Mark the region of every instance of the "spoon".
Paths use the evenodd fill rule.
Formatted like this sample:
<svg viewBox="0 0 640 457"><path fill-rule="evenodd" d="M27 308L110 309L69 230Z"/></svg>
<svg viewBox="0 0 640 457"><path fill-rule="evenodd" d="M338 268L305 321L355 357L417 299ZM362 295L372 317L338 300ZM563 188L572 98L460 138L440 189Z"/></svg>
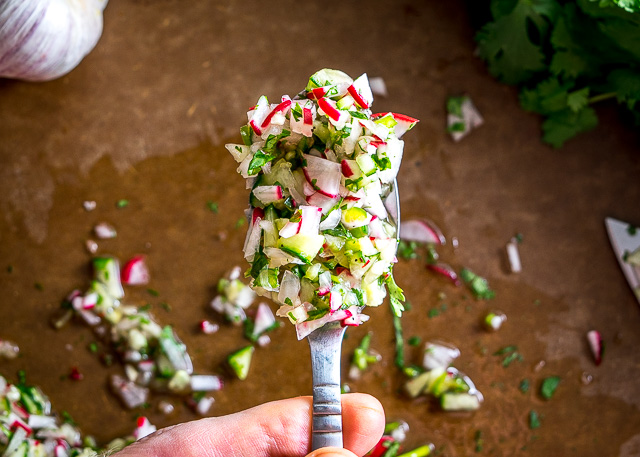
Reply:
<svg viewBox="0 0 640 457"><path fill-rule="evenodd" d="M340 322L330 322L310 333L307 338L310 346L311 357L313 392L312 429L312 451L324 447L343 447L342 425L340 364L341 360L341 346L346 327L341 326ZM399 196L397 190L397 180L394 180L392 190L384 202L390 213L395 212L395 217L391 217L396 225L396 238L399 239L400 227L400 213Z"/></svg>

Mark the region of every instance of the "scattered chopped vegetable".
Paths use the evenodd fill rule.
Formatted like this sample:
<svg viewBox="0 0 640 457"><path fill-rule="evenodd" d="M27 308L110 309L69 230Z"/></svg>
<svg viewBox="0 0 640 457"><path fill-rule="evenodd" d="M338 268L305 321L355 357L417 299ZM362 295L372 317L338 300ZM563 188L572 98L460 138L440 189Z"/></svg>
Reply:
<svg viewBox="0 0 640 457"><path fill-rule="evenodd" d="M599 332L595 330L590 330L592 331L587 332L587 339L596 365L600 365L602 361L602 357L604 353L604 343Z"/></svg>
<svg viewBox="0 0 640 457"><path fill-rule="evenodd" d="M495 292L490 289L488 282L486 279L474 273L470 270L466 268L463 268L460 273L460 277L472 292L476 298L485 299L491 299L495 297Z"/></svg>
<svg viewBox="0 0 640 457"><path fill-rule="evenodd" d="M381 355L378 353L370 349L370 343L372 335L369 331L362 339L358 347L354 351L349 372L349 378L353 380L359 379L362 373L368 368L369 364L378 363L381 359Z"/></svg>
<svg viewBox="0 0 640 457"><path fill-rule="evenodd" d="M14 359L19 355L20 350L18 345L12 341L0 339L0 360L5 359L9 360Z"/></svg>
<svg viewBox="0 0 640 457"><path fill-rule="evenodd" d="M129 205L129 201L125 199L121 199L116 202L116 207L119 208L125 208Z"/></svg>
<svg viewBox="0 0 640 457"><path fill-rule="evenodd" d="M251 345L244 347L228 356L227 361L229 365L235 374L240 380L244 380L247 378L252 358L255 348Z"/></svg>
<svg viewBox="0 0 640 457"><path fill-rule="evenodd" d="M540 393L543 398L547 400L551 399L555 392L560 382L560 377L556 376L552 376L544 379L541 384Z"/></svg>
<svg viewBox="0 0 640 457"><path fill-rule="evenodd" d="M512 238L506 245L506 250L510 268L511 273L518 273L522 270L518 246L519 242L516 238Z"/></svg>
<svg viewBox="0 0 640 457"><path fill-rule="evenodd" d="M100 222L94 226L93 230L95 235L99 239L111 239L116 238L117 232L114 226L106 222Z"/></svg>
<svg viewBox="0 0 640 457"><path fill-rule="evenodd" d="M529 428L533 430L538 428L541 426L539 414L534 410L529 411Z"/></svg>
<svg viewBox="0 0 640 457"><path fill-rule="evenodd" d="M468 96L458 96L454 97L449 97L447 101L447 130L453 140L457 142L469 134L474 129L480 126L484 123L484 119Z"/></svg>
<svg viewBox="0 0 640 457"><path fill-rule="evenodd" d="M484 327L488 330L492 331L496 331L500 329L503 323L507 320L507 315L499 311L491 311L487 313L483 320Z"/></svg>

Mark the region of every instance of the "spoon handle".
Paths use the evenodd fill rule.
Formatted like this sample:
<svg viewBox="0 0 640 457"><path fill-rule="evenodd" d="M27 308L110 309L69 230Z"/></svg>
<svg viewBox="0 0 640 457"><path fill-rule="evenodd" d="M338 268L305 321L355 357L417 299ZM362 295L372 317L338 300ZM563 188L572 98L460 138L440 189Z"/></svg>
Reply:
<svg viewBox="0 0 640 457"><path fill-rule="evenodd" d="M343 447L342 430L340 370L341 346L345 328L338 323L329 323L311 333L308 337L311 355L313 387L312 438L312 451L324 447Z"/></svg>

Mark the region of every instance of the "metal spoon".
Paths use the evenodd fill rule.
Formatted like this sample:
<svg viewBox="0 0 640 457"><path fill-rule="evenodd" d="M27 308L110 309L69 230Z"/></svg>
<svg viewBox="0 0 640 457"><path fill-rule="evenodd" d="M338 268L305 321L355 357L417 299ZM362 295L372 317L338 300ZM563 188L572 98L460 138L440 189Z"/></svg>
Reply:
<svg viewBox="0 0 640 457"><path fill-rule="evenodd" d="M313 390L312 432L312 451L324 447L343 447L341 404L341 378L340 374L341 346L346 327L342 327L339 322L331 322L313 331L307 338L310 346L311 358ZM394 180L391 193L387 197L386 202L395 202L396 212L395 216L396 236L399 240L400 223L400 207L396 180Z"/></svg>

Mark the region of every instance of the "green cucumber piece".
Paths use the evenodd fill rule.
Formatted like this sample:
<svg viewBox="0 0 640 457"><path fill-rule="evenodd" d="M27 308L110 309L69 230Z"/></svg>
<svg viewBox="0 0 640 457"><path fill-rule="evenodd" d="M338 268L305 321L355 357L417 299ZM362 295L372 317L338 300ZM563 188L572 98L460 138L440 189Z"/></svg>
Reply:
<svg viewBox="0 0 640 457"><path fill-rule="evenodd" d="M120 299L124 297L124 291L121 283L119 263L117 259L113 257L95 257L92 262L93 262L94 276L96 280L101 282L106 286L108 293L116 299Z"/></svg>
<svg viewBox="0 0 640 457"><path fill-rule="evenodd" d="M297 234L287 238L280 238L278 241L278 246L281 250L302 260L306 263L310 265L322 247L324 242L324 236L320 235L311 235Z"/></svg>
<svg viewBox="0 0 640 457"><path fill-rule="evenodd" d="M362 154L355 159L362 172L365 176L369 176L377 171L377 167L376 163L370 155L366 154Z"/></svg>
<svg viewBox="0 0 640 457"><path fill-rule="evenodd" d="M228 356L227 361L229 365L240 380L244 380L247 378L252 358L255 349L251 344L235 352Z"/></svg>
<svg viewBox="0 0 640 457"><path fill-rule="evenodd" d="M480 405L480 399L475 395L467 393L457 393L447 392L442 395L441 400L441 406L444 411L473 411L479 409Z"/></svg>

